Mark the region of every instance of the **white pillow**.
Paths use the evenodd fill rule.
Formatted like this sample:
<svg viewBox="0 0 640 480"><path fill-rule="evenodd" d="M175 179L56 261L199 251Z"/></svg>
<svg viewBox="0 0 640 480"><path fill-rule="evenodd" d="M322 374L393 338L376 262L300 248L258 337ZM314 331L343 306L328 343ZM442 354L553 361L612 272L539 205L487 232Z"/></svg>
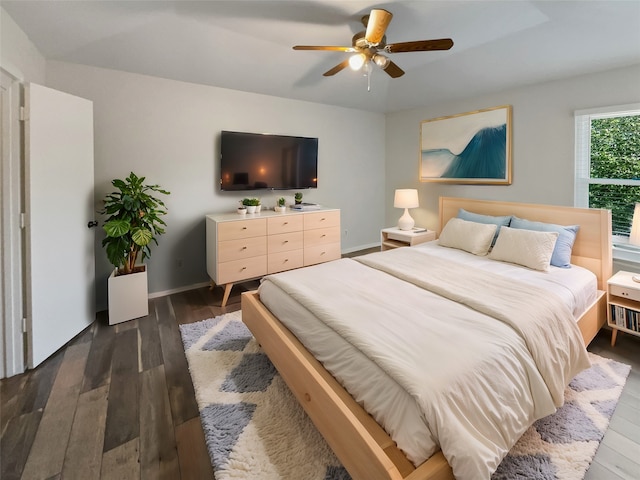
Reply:
<svg viewBox="0 0 640 480"><path fill-rule="evenodd" d="M503 226L500 230L498 237L492 250L489 255L491 259L518 264L536 270L545 271L549 271L551 258L558 236L558 232L545 232L511 228Z"/></svg>
<svg viewBox="0 0 640 480"><path fill-rule="evenodd" d="M457 218L451 218L447 223L440 234L439 239L439 245L463 250L476 255L486 255L490 247L497 228L497 224L486 224L468 221Z"/></svg>

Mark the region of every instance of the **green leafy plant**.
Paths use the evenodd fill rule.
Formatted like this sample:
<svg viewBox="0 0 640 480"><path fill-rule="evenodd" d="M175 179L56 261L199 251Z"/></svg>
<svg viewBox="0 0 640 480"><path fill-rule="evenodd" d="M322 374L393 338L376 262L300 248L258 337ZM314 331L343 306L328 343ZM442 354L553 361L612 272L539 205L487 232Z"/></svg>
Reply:
<svg viewBox="0 0 640 480"><path fill-rule="evenodd" d="M257 198L244 198L242 202L244 206L256 206L260 205L260 200Z"/></svg>
<svg viewBox="0 0 640 480"><path fill-rule="evenodd" d="M294 198L296 203L301 203L303 196L304 195L300 192L296 192Z"/></svg>
<svg viewBox="0 0 640 480"><path fill-rule="evenodd" d="M152 192L168 195L171 193L155 185L144 185L145 177L139 177L132 172L125 180L115 179L110 183L119 190L106 195L104 202L104 209L98 213L109 215L103 227L107 236L103 239L102 244L106 251L108 259L118 270L118 276L133 273L139 254L142 261L150 257L150 242L158 243L156 237L165 233L164 228L166 224L161 217L167 213L165 205L162 200L152 195Z"/></svg>
<svg viewBox="0 0 640 480"><path fill-rule="evenodd" d="M286 201L284 197L280 197L278 200L278 206L283 207L286 205Z"/></svg>

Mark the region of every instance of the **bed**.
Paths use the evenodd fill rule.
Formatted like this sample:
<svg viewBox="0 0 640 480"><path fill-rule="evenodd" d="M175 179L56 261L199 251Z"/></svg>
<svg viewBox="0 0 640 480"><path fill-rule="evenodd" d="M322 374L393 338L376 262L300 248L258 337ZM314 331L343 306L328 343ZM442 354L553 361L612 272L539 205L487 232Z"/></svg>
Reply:
<svg viewBox="0 0 640 480"><path fill-rule="evenodd" d="M419 461L402 451L385 431L302 344L294 334L261 302L257 292L247 292L242 299L243 319L258 340L297 398L354 479L453 479L453 471L441 451L430 454L426 461ZM611 272L610 218L609 211L485 201L442 197L440 201L440 231L461 208L471 212L490 215L513 215L531 220L565 225L580 224L580 229L573 246L571 263L592 273L594 277L594 293L579 310L576 320L582 342L587 345L603 324L605 319L604 285ZM391 302L393 297L384 297L386 292L380 291L378 296ZM394 283L389 283L389 289L397 288Z"/></svg>

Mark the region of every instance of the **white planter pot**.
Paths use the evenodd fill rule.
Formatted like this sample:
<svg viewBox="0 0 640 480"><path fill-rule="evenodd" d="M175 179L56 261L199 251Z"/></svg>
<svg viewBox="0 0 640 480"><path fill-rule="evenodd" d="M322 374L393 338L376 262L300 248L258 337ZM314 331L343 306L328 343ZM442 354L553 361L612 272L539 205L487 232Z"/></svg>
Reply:
<svg viewBox="0 0 640 480"><path fill-rule="evenodd" d="M274 209L277 213L278 212L282 213L286 212L286 206L278 206L274 207Z"/></svg>
<svg viewBox="0 0 640 480"><path fill-rule="evenodd" d="M256 206L247 205L246 207L247 211L248 214L252 214L256 213Z"/></svg>
<svg viewBox="0 0 640 480"><path fill-rule="evenodd" d="M116 269L112 272L108 280L109 325L112 325L148 315L148 287L146 265L144 271L127 275L116 276Z"/></svg>

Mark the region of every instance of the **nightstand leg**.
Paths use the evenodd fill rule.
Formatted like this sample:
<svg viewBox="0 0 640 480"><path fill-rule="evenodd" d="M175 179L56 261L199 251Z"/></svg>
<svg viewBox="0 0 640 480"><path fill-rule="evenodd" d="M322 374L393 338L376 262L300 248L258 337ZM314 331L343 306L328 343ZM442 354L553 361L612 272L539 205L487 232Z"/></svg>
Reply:
<svg viewBox="0 0 640 480"><path fill-rule="evenodd" d="M616 341L617 337L618 330L614 328L613 330L612 328L611 345L612 347L615 346Z"/></svg>

